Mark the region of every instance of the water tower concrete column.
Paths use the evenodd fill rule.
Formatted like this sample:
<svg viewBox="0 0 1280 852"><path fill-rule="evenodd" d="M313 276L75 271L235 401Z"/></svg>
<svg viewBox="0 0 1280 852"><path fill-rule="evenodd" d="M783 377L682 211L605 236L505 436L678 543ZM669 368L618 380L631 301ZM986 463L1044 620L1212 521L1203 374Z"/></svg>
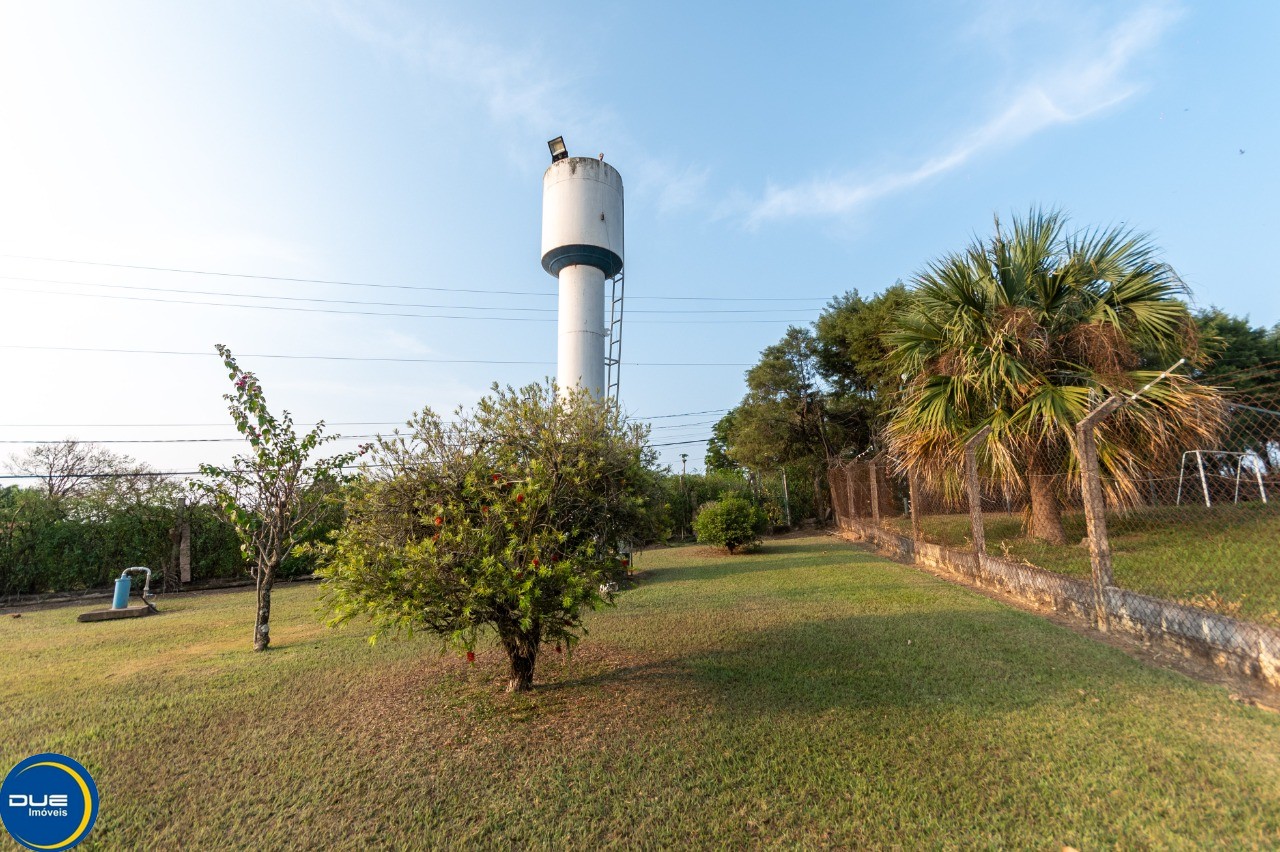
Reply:
<svg viewBox="0 0 1280 852"><path fill-rule="evenodd" d="M577 386L589 389L598 396L602 393L605 383L604 271L594 266L577 263L562 269L558 277L557 385L562 388Z"/></svg>

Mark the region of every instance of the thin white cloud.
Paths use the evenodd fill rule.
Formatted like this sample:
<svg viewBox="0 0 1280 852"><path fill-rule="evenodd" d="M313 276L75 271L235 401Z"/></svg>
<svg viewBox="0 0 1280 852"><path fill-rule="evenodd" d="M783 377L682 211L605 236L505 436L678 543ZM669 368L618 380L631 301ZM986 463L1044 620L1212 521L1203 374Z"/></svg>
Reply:
<svg viewBox="0 0 1280 852"><path fill-rule="evenodd" d="M627 194L653 201L658 213L668 216L704 205L711 170L696 165L672 167L677 158L655 156L636 143L610 107L589 101L570 78L564 79L564 62L531 45L515 46L494 41L490 34L478 34L437 18L428 20L420 13L386 2L354 4L348 0L329 0L323 9L348 35L374 49L378 53L429 75L470 96L485 107L490 123L509 131L508 154L523 168L531 159L544 160L546 149L527 147L530 135L546 139L562 134L574 152L590 156L599 149L575 150L575 144L609 144L609 154L626 163Z"/></svg>
<svg viewBox="0 0 1280 852"><path fill-rule="evenodd" d="M606 109L583 109L582 99L570 82L547 70L561 67L535 45L515 46L501 43L436 16L429 18L419 10L410 10L393 3L350 2L346 0L330 0L323 9L348 35L372 47L376 51L448 84L454 90L482 105L492 123L516 130L518 134L573 134L586 139L614 119Z"/></svg>
<svg viewBox="0 0 1280 852"><path fill-rule="evenodd" d="M1007 107L952 144L948 149L913 168L875 176L851 175L812 180L791 186L769 185L762 196L737 207L752 228L769 221L801 217L824 217L850 213L877 199L904 191L955 169L989 151L1017 144L1049 128L1079 122L1130 99L1142 88L1124 76L1133 59L1154 47L1169 27L1181 16L1178 11L1164 4L1147 4L1088 43L1089 56L1079 56L1037 77L1035 81L1017 90Z"/></svg>
<svg viewBox="0 0 1280 852"><path fill-rule="evenodd" d="M654 183L661 186L658 201L658 210L663 213L670 213L698 206L704 199L710 175L710 169L706 167L691 165L673 174L668 174L654 179Z"/></svg>
<svg viewBox="0 0 1280 852"><path fill-rule="evenodd" d="M629 197L633 193L651 200L659 213L668 214L684 211L700 206L705 200L711 172L709 168L696 165L683 165L677 156L656 157L634 152L628 157L627 184Z"/></svg>

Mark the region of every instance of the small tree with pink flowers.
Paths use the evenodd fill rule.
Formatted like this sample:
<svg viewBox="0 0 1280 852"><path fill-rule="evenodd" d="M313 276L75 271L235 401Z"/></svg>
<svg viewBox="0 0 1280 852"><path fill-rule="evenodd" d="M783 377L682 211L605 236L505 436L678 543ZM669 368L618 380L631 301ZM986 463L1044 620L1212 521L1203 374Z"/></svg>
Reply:
<svg viewBox="0 0 1280 852"><path fill-rule="evenodd" d="M368 447L334 456L312 459L319 448L341 436L323 434L323 420L299 436L287 409L278 418L269 411L261 384L254 373L242 370L228 347L220 344L215 347L227 368L235 390L224 395L234 424L250 445L249 452L235 455L229 466L201 464L203 479L192 482L194 488L210 497L232 523L241 541L241 550L250 564L257 591L253 647L257 652L268 649L271 594L279 566L297 542L304 538L321 515L323 507L349 475L345 471Z"/></svg>

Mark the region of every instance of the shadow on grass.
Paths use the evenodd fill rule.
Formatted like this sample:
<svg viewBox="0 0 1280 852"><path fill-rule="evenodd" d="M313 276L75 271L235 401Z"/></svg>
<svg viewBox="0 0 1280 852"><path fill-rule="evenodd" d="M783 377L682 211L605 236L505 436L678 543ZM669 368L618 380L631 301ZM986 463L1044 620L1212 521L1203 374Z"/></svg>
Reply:
<svg viewBox="0 0 1280 852"><path fill-rule="evenodd" d="M782 709L807 711L870 706L901 707L944 704L1004 708L1033 704L1067 688L1070 672L1087 670L1083 656L1096 656L1096 649L1084 647L1044 625L1029 624L1017 613L956 611L916 612L889 615L873 614L789 626L751 633L732 649L697 655L684 661L694 677L732 712L758 712Z"/></svg>
<svg viewBox="0 0 1280 852"><path fill-rule="evenodd" d="M658 661L597 671L537 687L547 693L584 687L690 688L729 714L760 714L882 707L961 707L1002 712L1039 703L1095 683L1098 674L1132 663L1107 649L1015 612L951 611L925 612L914 611L897 614L869 614L740 633L724 648L708 649Z"/></svg>

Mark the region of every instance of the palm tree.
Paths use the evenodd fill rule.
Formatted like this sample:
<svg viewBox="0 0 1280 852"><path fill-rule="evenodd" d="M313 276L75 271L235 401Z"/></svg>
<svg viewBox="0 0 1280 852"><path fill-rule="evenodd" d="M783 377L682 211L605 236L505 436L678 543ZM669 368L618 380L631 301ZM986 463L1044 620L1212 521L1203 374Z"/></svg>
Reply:
<svg viewBox="0 0 1280 852"><path fill-rule="evenodd" d="M908 305L897 314L885 338L905 383L888 425L888 446L902 467L933 487L956 491L964 441L986 425L992 429L979 449L984 473L1004 488L1030 497L1029 533L1037 538L1064 544L1060 497L1079 480L1072 446L1075 426L1104 397L1140 387L1179 357L1199 358L1196 328L1185 303L1186 287L1146 237L1120 227L1068 233L1064 214L1034 210L1025 218L1015 217L1008 233L996 218L994 237L974 240L966 250L933 262L913 280ZM1223 406L1216 390L1175 375L1105 421L1096 433L1100 459L1110 499L1128 506L1140 500L1135 483L1167 463L1169 456L1189 446L1209 444L1221 425Z"/></svg>

